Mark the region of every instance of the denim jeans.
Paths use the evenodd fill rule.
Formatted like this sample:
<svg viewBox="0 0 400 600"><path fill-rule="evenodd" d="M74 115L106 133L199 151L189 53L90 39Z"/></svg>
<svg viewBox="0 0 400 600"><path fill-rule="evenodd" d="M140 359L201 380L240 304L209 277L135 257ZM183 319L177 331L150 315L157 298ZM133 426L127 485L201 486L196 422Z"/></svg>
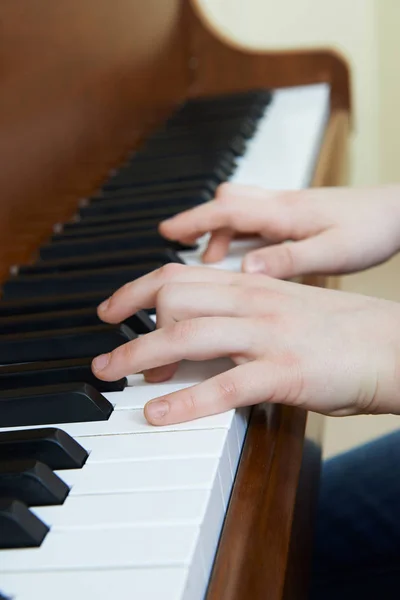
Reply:
<svg viewBox="0 0 400 600"><path fill-rule="evenodd" d="M400 435L399 431L328 460L323 464L317 518L310 600L391 600L400 600Z"/></svg>

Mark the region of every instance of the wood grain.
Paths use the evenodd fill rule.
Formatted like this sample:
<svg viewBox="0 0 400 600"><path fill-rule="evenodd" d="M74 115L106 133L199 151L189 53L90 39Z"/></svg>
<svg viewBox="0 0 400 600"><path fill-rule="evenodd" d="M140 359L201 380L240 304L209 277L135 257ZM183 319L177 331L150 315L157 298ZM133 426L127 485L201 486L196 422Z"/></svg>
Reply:
<svg viewBox="0 0 400 600"><path fill-rule="evenodd" d="M91 193L128 151L136 146L149 130L162 120L186 97L189 81L187 62L187 31L182 23L181 0L56 0L3 0L1 4L0 71L0 239L0 277L5 275L10 264L27 261L38 245L51 231L52 224L73 214L79 198Z"/></svg>

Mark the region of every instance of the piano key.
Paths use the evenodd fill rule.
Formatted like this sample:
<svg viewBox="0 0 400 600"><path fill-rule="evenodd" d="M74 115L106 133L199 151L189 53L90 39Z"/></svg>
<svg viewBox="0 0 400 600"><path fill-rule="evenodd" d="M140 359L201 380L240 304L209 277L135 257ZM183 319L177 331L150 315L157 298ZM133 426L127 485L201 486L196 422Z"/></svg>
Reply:
<svg viewBox="0 0 400 600"><path fill-rule="evenodd" d="M130 525L149 525L153 526L161 523L173 525L180 524L200 525L206 511L210 493L209 490L165 490L161 492L145 492L98 494L75 496L69 494L62 506L35 507L30 510L44 522L51 526L51 531L64 529L100 528Z"/></svg>
<svg viewBox="0 0 400 600"><path fill-rule="evenodd" d="M43 313L59 310L67 310L81 309L91 307L96 307L103 301L115 290L110 289L103 292L80 294L67 294L63 296L41 297L32 297L28 300L19 299L21 300L4 301L0 302L0 317L4 318L13 316Z"/></svg>
<svg viewBox="0 0 400 600"><path fill-rule="evenodd" d="M0 336L0 363L4 364L51 360L74 358L82 358L93 357L98 354L110 352L117 347L137 337L126 325L104 325L41 332L37 332Z"/></svg>
<svg viewBox="0 0 400 600"><path fill-rule="evenodd" d="M206 154L198 151L192 152L188 152L182 156L152 157L152 160L134 160L125 165L120 168L114 177L123 177L126 175L153 175L157 176L182 173L186 175L198 174L202 176L204 172L212 171L215 169L223 169L228 173L235 164L235 156L227 149L216 151L211 146Z"/></svg>
<svg viewBox="0 0 400 600"><path fill-rule="evenodd" d="M167 183L149 183L142 185L135 185L131 192L141 196L154 196L168 192L169 195L173 195L181 191L185 190L193 193L198 192L208 195L208 199L215 192L216 186L215 182L211 181L204 177L198 177L200 178L189 180L190 181L183 180ZM122 190L114 187L108 188L108 185L111 180L110 178L101 190L100 189L92 199L97 199L106 195L110 198L114 196L116 197L124 193Z"/></svg>
<svg viewBox="0 0 400 600"><path fill-rule="evenodd" d="M80 206L79 213L82 220L85 219L94 218L108 215L113 218L120 213L135 212L141 213L147 212L152 208L165 211L170 206L174 206L174 211L181 212L199 205L209 200L211 197L202 198L197 195L193 197L188 196L185 199L179 200L173 196L169 199L156 197L138 201L130 195L131 191L129 189L129 194L126 190L119 198L111 197L107 195L101 198L102 202L96 201Z"/></svg>
<svg viewBox="0 0 400 600"><path fill-rule="evenodd" d="M212 191L208 188L200 185L192 184L190 186L182 187L178 187L174 189L167 187L163 189L158 189L158 186L149 186L138 190L136 187L130 191L126 189L110 191L107 193L90 198L90 203L100 204L106 201L130 200L132 204L138 210L148 210L149 206L153 206L153 202L164 200L162 208L164 209L170 205L183 206L188 203L193 203L200 204L209 200L212 196Z"/></svg>
<svg viewBox="0 0 400 600"><path fill-rule="evenodd" d="M70 571L28 572L23 575L17 574L2 574L2 584L7 592L13 593L15 600L32 600L32 590L37 590L37 596L41 600L69 600L73 598L77 600L110 600L110 589L121 600L131 596L132 589L136 600L176 600L182 598L189 569L185 567L155 568L150 569L146 568L123 569L85 570Z"/></svg>
<svg viewBox="0 0 400 600"><path fill-rule="evenodd" d="M145 460L129 462L125 461L117 462L93 463L88 461L84 469L68 470L57 472L59 476L71 489L70 494L74 496L93 494L125 493L136 492L187 489L211 489L217 470L217 465L214 458L193 458L173 459L162 461Z"/></svg>
<svg viewBox="0 0 400 600"><path fill-rule="evenodd" d="M21 388L0 391L0 427L14 427L51 424L55 422L66 423L108 420L113 410L112 404L93 387L85 383L73 383L39 387Z"/></svg>
<svg viewBox="0 0 400 600"><path fill-rule="evenodd" d="M2 573L46 571L63 571L73 569L80 570L91 569L128 568L149 567L156 564L160 567L187 566L195 550L199 527L190 525L178 525L171 530L170 526L161 525L157 527L130 527L105 529L69 530L57 531L45 538L38 553L29 549L17 553L7 550L2 551L1 556Z"/></svg>
<svg viewBox="0 0 400 600"><path fill-rule="evenodd" d="M94 376L91 367L91 359L85 358L79 359L71 359L55 361L35 362L0 366L0 389L5 390L34 387L39 387L81 382L88 384L93 387L99 392L120 392L125 388L127 380L123 378L114 382L106 382L101 380Z"/></svg>
<svg viewBox="0 0 400 600"><path fill-rule="evenodd" d="M117 267L124 266L128 266L140 262L159 262L165 264L171 262L184 263L178 254L169 248L150 248L128 251L96 254L83 257L76 257L51 261L39 261L33 264L14 267L13 273L23 275L51 273L84 270L94 270L113 266Z"/></svg>
<svg viewBox="0 0 400 600"><path fill-rule="evenodd" d="M233 363L228 359L222 359L213 361L207 361L199 363L184 361L180 366L173 378L168 381L155 384L145 382L142 375L139 374L128 377L128 385L125 389L124 394L109 393L105 395L114 406L116 410L127 410L139 408L143 408L146 403L157 396L164 396L172 392L189 387L207 378L213 377L233 367Z"/></svg>
<svg viewBox="0 0 400 600"><path fill-rule="evenodd" d="M90 463L150 460L164 460L173 458L210 457L221 457L226 439L226 430L222 429L205 429L177 431L173 433L156 430L145 435L133 435L125 434L114 436L76 436L77 441L90 453Z"/></svg>
<svg viewBox="0 0 400 600"><path fill-rule="evenodd" d="M4 318L0 318L0 330L3 335L14 333L25 333L30 332L69 328L84 327L96 325L101 325L103 322L98 318L96 308L85 308L81 309L68 311L58 311ZM154 330L155 326L153 322L145 311L141 311L127 318L124 322L135 334L144 334Z"/></svg>
<svg viewBox="0 0 400 600"><path fill-rule="evenodd" d="M130 250L141 248L171 248L177 250L189 250L194 247L167 241L159 235L156 229L138 232L135 236L127 234L100 236L84 240L74 240L62 242L55 244L50 243L42 246L39 252L41 260L52 260L108 252L114 252Z"/></svg>
<svg viewBox="0 0 400 600"><path fill-rule="evenodd" d="M179 181L183 180L188 182L197 181L199 177L204 177L204 180L215 186L226 180L228 173L224 168L216 168L205 171L198 170L197 172L187 173L183 171L174 173L157 176L150 173L141 175L140 172L134 175L121 177L116 176L109 181L105 189L113 189L121 187L131 187L155 184L174 184Z"/></svg>
<svg viewBox="0 0 400 600"><path fill-rule="evenodd" d="M20 501L15 499L4 498L0 498L0 549L12 549L19 548L36 547L40 546L49 530L49 528Z"/></svg>
<svg viewBox="0 0 400 600"><path fill-rule="evenodd" d="M142 150L138 152L134 155L133 160L150 160L155 157L180 156L195 152L206 152L210 148L213 150L224 150L228 149L235 157L244 154L246 147L246 141L240 136L234 136L228 141L215 139L213 143L204 142L200 144L198 139L171 142L170 140L158 141L152 142L151 140L144 146Z"/></svg>
<svg viewBox="0 0 400 600"><path fill-rule="evenodd" d="M141 434L196 430L209 429L229 429L233 421L234 415L234 410L216 415L200 418L190 422L177 424L173 424L155 428L145 420L142 409L134 409L132 410L114 410L107 421L67 423L45 423L53 427L61 428L74 438L85 436L135 434ZM17 426L6 428L10 430L16 429L21 430L25 427Z"/></svg>
<svg viewBox="0 0 400 600"><path fill-rule="evenodd" d="M14 459L34 459L46 464L50 469L56 470L82 468L88 457L88 453L81 445L65 432L59 429L51 428L40 429L6 432L0 432L0 462L12 457Z"/></svg>
<svg viewBox="0 0 400 600"><path fill-rule="evenodd" d="M12 460L0 461L0 497L5 497L14 498L30 506L35 506L55 504L62 504L69 493L69 486L61 479L46 465L36 460Z"/></svg>
<svg viewBox="0 0 400 600"><path fill-rule="evenodd" d="M214 123L195 123L190 126L184 124L180 126L176 125L171 128L166 127L154 135L153 139L158 140L167 138L172 140L178 137L187 137L192 138L197 135L201 141L205 136L209 140L222 139L226 139L235 134L239 134L245 139L252 137L255 131L257 124L255 120L247 117L234 117L231 119L226 119L218 124L217 128Z"/></svg>
<svg viewBox="0 0 400 600"><path fill-rule="evenodd" d="M165 219L169 218L186 209L187 205L174 204L159 208L136 210L134 207L130 210L120 213L87 217L83 219L80 217L76 217L75 220L58 225L56 230L67 232L83 227L87 228L92 227L101 227L108 224L112 225L121 223L138 222L152 218L160 222Z"/></svg>
<svg viewBox="0 0 400 600"><path fill-rule="evenodd" d="M121 233L130 233L134 236L138 230L155 229L160 221L157 217L145 220L120 222L111 224L86 227L84 222L81 222L79 227L75 227L71 229L66 229L52 235L50 240L54 243L57 243L61 241L66 240L87 237L94 237L99 235L103 235Z"/></svg>
<svg viewBox="0 0 400 600"><path fill-rule="evenodd" d="M127 283L163 266L166 263L159 261L152 262L123 266L118 266L88 270L67 271L67 272L11 276L3 285L3 296L5 300L17 299L32 296L52 296L70 293L74 294L101 291L110 287L116 289Z"/></svg>

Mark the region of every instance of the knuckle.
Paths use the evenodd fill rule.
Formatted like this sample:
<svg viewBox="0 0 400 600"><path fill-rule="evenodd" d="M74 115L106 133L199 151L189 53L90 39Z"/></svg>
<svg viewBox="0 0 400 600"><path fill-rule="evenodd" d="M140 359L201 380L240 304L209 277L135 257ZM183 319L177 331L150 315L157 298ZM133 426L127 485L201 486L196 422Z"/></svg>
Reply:
<svg viewBox="0 0 400 600"><path fill-rule="evenodd" d="M179 285L174 283L165 283L161 288L157 296L157 307L156 305L157 310L163 310L171 308L175 303L174 301L176 297Z"/></svg>
<svg viewBox="0 0 400 600"><path fill-rule="evenodd" d="M158 276L160 280L163 284L181 276L182 272L185 271L185 265L177 263L168 263L162 266L158 271Z"/></svg>

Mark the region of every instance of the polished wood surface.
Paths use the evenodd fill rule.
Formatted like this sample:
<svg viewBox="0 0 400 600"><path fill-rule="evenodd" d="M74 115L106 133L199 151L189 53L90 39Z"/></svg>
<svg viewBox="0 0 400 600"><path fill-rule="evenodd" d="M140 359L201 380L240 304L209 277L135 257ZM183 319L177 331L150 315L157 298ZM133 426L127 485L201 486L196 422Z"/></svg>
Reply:
<svg viewBox="0 0 400 600"><path fill-rule="evenodd" d="M182 21L181 0L54 0L4 0L1 4L0 69L0 240L0 277L4 277L10 264L26 261L38 245L50 232L53 224L68 217L73 213L79 198L93 191L114 165L186 97L189 83L189 71L187 67L187 32Z"/></svg>

